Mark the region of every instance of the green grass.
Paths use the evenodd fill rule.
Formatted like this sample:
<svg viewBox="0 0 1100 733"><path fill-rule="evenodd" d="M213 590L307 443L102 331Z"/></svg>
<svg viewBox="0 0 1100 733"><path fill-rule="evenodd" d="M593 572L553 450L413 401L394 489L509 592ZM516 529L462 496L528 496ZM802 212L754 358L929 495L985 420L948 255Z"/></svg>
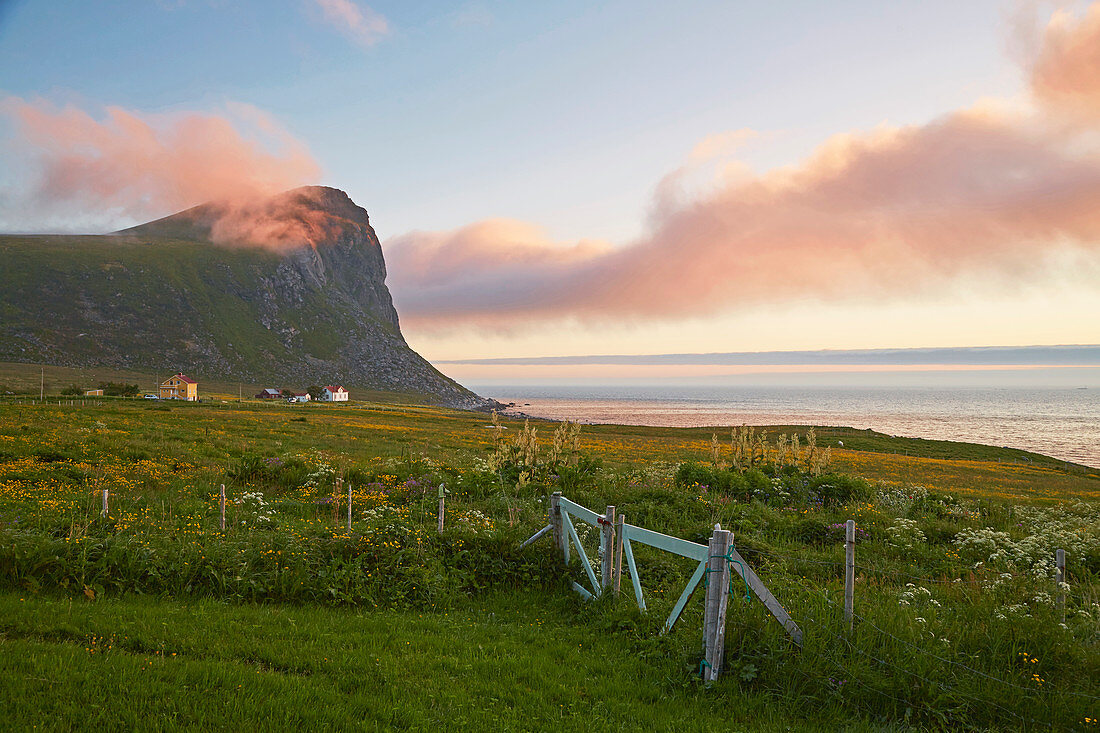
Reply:
<svg viewBox="0 0 1100 733"><path fill-rule="evenodd" d="M1100 477L1036 460L1026 465L998 464L998 449L964 444L925 446L944 455L893 455L889 437L868 436L870 451L837 450L833 462L852 476L809 476L802 470L739 473L723 491L711 469L676 470L685 461L710 461L710 431L598 426L581 430L578 466L547 458L554 425L538 422L539 462L524 468L510 449L496 450L486 416L407 404L170 404L105 400L71 405L0 404L0 715L18 727L238 727L268 720L267 727L467 728L754 729L1090 729L1100 691ZM703 543L715 521L734 531L737 547L806 632L800 651L758 602L731 601L726 670L717 686L697 683L701 611L695 598L672 636L657 631L693 568L691 563L641 546L636 552L650 613L638 614L631 595L584 605L568 588L580 566L564 567L545 539L521 552L518 543L546 523L546 494L554 489L595 510L613 504L635 524ZM859 527L856 631L850 635L841 615L843 545L837 525L852 517ZM1070 582L1063 628L1048 567L1057 546L1069 550ZM332 492L338 475L355 487L353 529L343 529L345 505ZM449 487L447 532L435 534L435 486ZM227 532L219 531L216 492L224 482L230 499ZM102 488L111 490L111 517L98 516ZM523 433L522 424L506 420L506 441ZM579 527L591 558L597 533Z"/></svg>
<svg viewBox="0 0 1100 733"><path fill-rule="evenodd" d="M620 635L598 633L575 621L571 601L559 595L490 596L447 615L406 612L367 613L292 606L227 605L202 599L186 602L128 598L92 602L47 596L31 597L0 593L0 711L7 729L66 729L73 726L142 729L268 729L319 728L385 730L533 730L538 729L595 730L709 730L717 726L782 731L790 719L772 706L765 695L748 695L731 704L726 693L683 682L684 674L666 662L633 655ZM838 704L815 711L819 722L805 721L799 728L826 730L844 715Z"/></svg>

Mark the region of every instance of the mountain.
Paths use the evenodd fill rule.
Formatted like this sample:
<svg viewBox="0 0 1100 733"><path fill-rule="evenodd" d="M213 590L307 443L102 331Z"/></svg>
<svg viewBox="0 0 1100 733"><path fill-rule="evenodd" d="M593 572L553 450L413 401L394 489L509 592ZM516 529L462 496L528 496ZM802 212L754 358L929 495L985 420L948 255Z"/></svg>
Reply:
<svg viewBox="0 0 1100 733"><path fill-rule="evenodd" d="M68 366L181 371L202 377L298 387L317 383L421 394L436 403L465 408L481 407L487 402L443 375L405 343L385 280L386 270L381 248L366 211L337 189L311 185L257 201L210 203L110 235L3 235L0 244L0 361L42 362Z"/></svg>

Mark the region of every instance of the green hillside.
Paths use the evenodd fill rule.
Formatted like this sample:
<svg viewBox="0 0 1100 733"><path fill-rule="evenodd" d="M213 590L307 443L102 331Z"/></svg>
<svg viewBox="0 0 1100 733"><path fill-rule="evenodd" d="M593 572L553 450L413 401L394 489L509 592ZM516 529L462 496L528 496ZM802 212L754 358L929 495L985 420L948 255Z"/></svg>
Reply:
<svg viewBox="0 0 1100 733"><path fill-rule="evenodd" d="M424 394L445 405L474 406L479 399L440 373L406 345L386 285L381 249L363 211L334 189L317 189L325 199L303 198L295 203L334 221L328 239L280 253L254 246L219 246L206 241L160 236L166 230L187 234L189 212L114 236L0 235L0 361L160 372L180 370L200 378L268 384L346 383L377 390Z"/></svg>
<svg viewBox="0 0 1100 733"><path fill-rule="evenodd" d="M5 267L0 275L3 291L2 311L5 335L13 340L0 346L4 356L30 360L78 363L97 359L106 349L133 356L133 364L165 362L165 357L177 357L181 333L206 333L218 348L231 355L231 366L246 367L262 353L286 358L286 347L267 330L257 326L256 304L239 298L240 292L257 289L263 277L277 268L277 256L259 250L235 251L179 240L129 241L111 237L50 237L4 237L0 241Z"/></svg>

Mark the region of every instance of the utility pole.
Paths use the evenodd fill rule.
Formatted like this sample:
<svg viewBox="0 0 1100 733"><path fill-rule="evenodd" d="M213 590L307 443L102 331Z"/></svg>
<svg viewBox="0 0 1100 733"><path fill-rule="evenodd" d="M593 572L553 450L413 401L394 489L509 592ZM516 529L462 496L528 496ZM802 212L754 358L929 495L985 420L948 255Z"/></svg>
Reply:
<svg viewBox="0 0 1100 733"><path fill-rule="evenodd" d="M44 366L42 366L41 376L40 389L40 400L44 401Z"/></svg>

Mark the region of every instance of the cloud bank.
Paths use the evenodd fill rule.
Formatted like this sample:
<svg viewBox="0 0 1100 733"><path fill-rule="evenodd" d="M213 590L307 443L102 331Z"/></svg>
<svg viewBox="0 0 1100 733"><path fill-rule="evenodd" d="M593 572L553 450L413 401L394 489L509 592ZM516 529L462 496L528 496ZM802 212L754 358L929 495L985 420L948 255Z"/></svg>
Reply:
<svg viewBox="0 0 1100 733"><path fill-rule="evenodd" d="M678 174L660 183L648 234L619 249L600 243L556 243L522 222L493 220L449 232L411 232L386 242L390 284L404 323L427 329L463 324L505 329L530 319L601 321L706 315L746 305L802 299L842 300L909 296L939 290L963 278L977 278L1013 286L1068 257L1100 267L1100 6L1096 3L1080 19L1060 11L1047 25L1031 75L1027 104L1015 106L993 100L952 112L928 124L835 135L797 165L757 175L738 174L707 193L685 200L669 195ZM703 141L686 165L748 137L752 132L739 131Z"/></svg>
<svg viewBox="0 0 1100 733"><path fill-rule="evenodd" d="M0 102L0 114L9 119L16 134L10 145L11 155L27 167L31 183L15 191L5 191L0 206L0 221L6 209L19 212L18 220L25 226L115 227L120 219L145 220L214 199L231 200L267 195L316 180L321 170L306 148L265 113L249 105L230 103L223 114L191 112L149 115L119 107L107 107L98 117L74 106L57 107L46 101L8 97Z"/></svg>
<svg viewBox="0 0 1100 733"><path fill-rule="evenodd" d="M482 358L438 360L436 364L519 365L630 365L653 366L682 365L731 366L768 365L886 365L890 366L911 365L1028 366L1100 366L1100 345L1058 345L1052 346L998 347L945 347L923 348L700 353L629 355L600 355Z"/></svg>

